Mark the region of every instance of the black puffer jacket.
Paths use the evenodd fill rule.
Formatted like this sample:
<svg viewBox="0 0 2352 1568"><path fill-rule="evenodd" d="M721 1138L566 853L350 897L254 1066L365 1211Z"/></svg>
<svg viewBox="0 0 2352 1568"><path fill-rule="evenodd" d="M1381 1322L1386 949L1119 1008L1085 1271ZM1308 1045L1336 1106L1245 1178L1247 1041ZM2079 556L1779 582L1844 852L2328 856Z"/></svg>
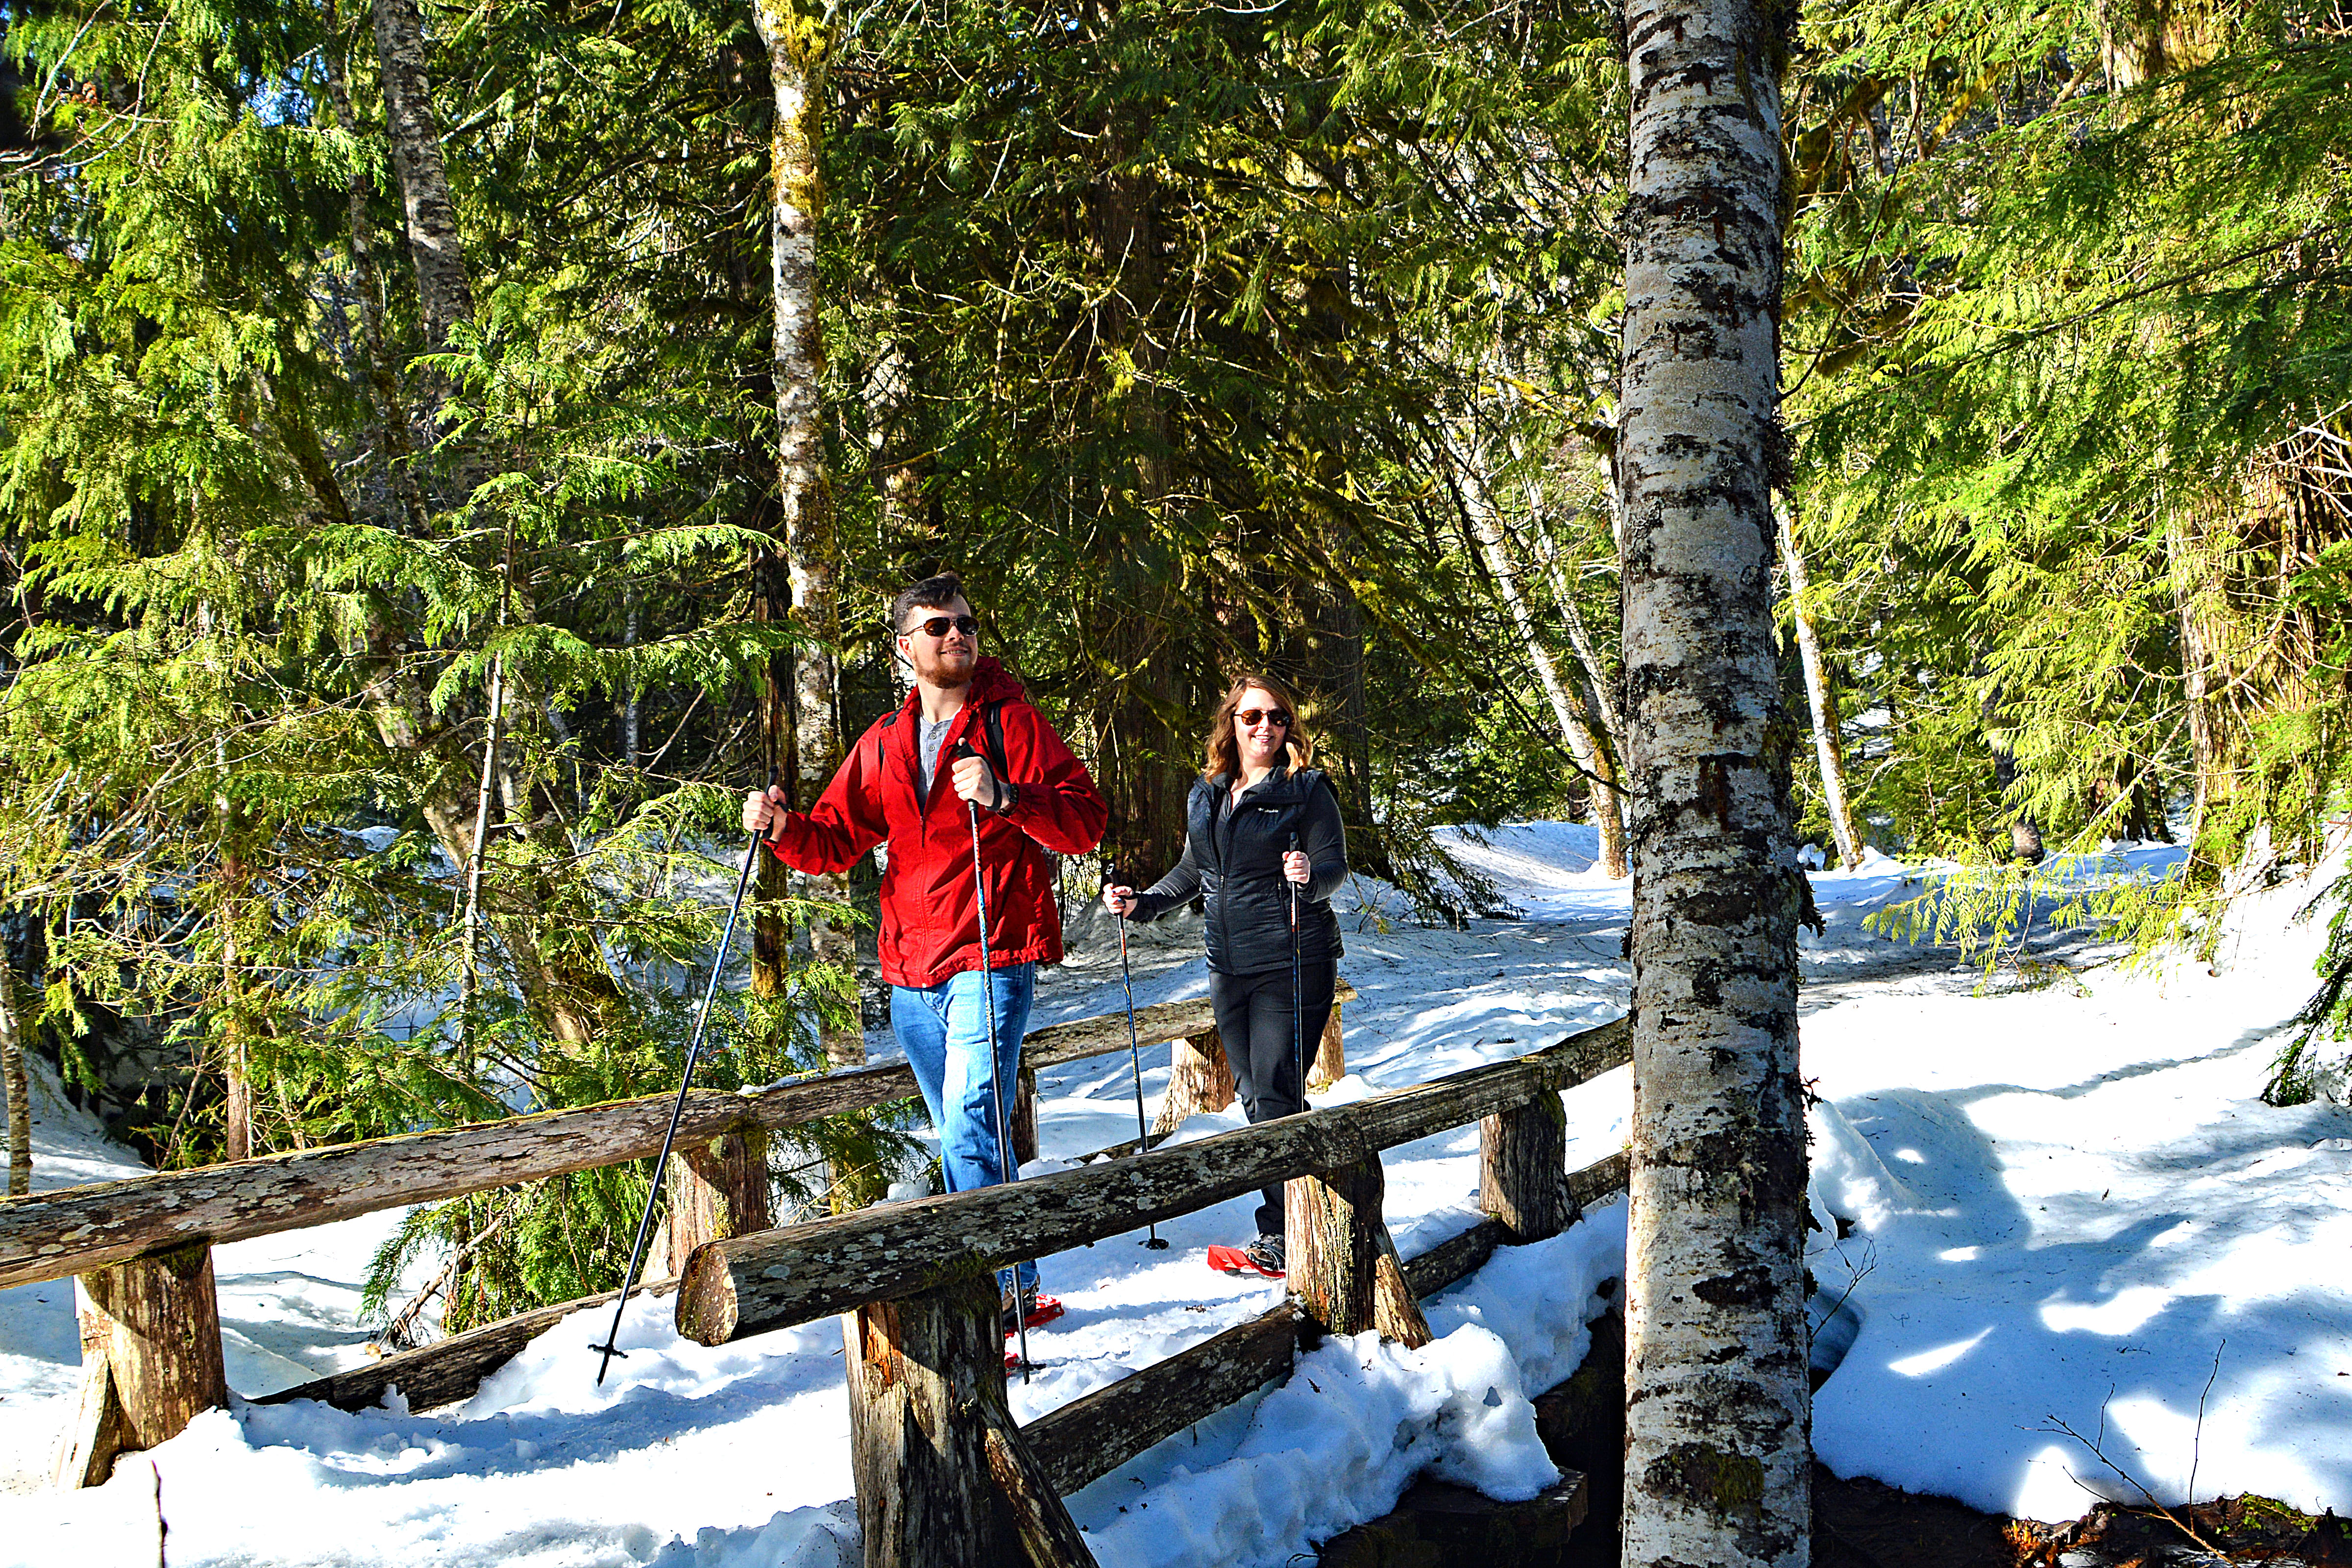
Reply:
<svg viewBox="0 0 2352 1568"><path fill-rule="evenodd" d="M1238 975L1284 969L1290 963L1290 883L1282 876L1282 858L1295 834L1310 864L1309 881L1300 889L1299 947L1302 962L1335 960L1343 952L1339 926L1328 901L1347 875L1345 837L1337 798L1322 771L1276 769L1232 804L1230 774L1196 782L1188 801L1188 833L1183 856L1174 868L1138 898L1133 919L1150 921L1199 899L1203 902L1209 966L1217 973Z"/></svg>

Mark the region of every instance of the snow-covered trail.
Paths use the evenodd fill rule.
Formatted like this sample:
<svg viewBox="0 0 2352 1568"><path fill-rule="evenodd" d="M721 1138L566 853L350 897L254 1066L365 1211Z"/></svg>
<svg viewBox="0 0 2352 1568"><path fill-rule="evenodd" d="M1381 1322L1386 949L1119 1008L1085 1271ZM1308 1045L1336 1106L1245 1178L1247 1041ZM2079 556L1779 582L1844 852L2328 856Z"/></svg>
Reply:
<svg viewBox="0 0 2352 1568"><path fill-rule="evenodd" d="M2049 1426L2053 1416L2092 1435L2105 1405L2108 1458L2162 1489L2180 1485L2194 1453L2200 1494L2257 1489L2311 1509L2352 1500L2352 1114L2326 1104L2278 1111L2255 1099L2274 1031L2306 994L2319 929L2288 918L2307 889L2280 889L2245 906L2219 972L2084 970L2078 986L1980 995L1975 970L1859 929L1919 870L1885 860L1814 881L1829 933L1804 939L1806 1073L1817 1080L1814 1271L1860 1331L1818 1403L1815 1442L1831 1468L2047 1519L2082 1512L2098 1462ZM710 1351L677 1341L663 1301L631 1310L623 1376L593 1391L589 1324L552 1329L464 1407L436 1414L249 1406L213 1415L91 1493L0 1497L0 1564L152 1561L159 1488L173 1563L831 1564L855 1561L838 1330L821 1323ZM1203 1422L1071 1500L1108 1565L1278 1562L1352 1521L1381 1511L1416 1468L1467 1467L1506 1489L1534 1475L1523 1402L1575 1363L1596 1284L1622 1268L1621 1210L1549 1244L1507 1253L1431 1309L1444 1341L1418 1356L1345 1345L1329 1372ZM1625 890L1592 875L1589 829L1536 823L1463 846L1520 914L1424 931L1360 901L1346 919L1349 1078L1320 1104L1512 1057L1623 1011ZM1265 1309L1277 1288L1211 1275L1196 1250L1247 1226L1247 1197L1161 1226L1176 1248L1152 1254L1122 1237L1043 1260L1047 1284L1070 1308L1033 1346L1051 1363L1013 1401L1030 1417ZM353 1355L355 1282L388 1216L220 1249L232 1384L256 1394ZM0 1294L0 1467L43 1462L74 1377L70 1290L61 1284ZM1401 1248L1419 1252L1475 1220L1475 1128L1390 1152L1387 1209ZM1051 1158L1132 1137L1135 1110L1124 1055L1042 1074L1041 1142ZM1196 927L1171 921L1135 933L1138 1004L1204 992ZM1097 941L1045 982L1036 1022L1108 1012L1122 1002L1116 943ZM1569 1094L1572 1164L1622 1145L1631 1086L1621 1071ZM45 1186L125 1173L121 1159L68 1116L45 1114L38 1127ZM2035 951L2090 956L2083 937L2042 934ZM1169 1053L1147 1052L1146 1096L1157 1101ZM1239 1123L1235 1110L1188 1124L1187 1139ZM2171 852L2154 847L2126 858L2156 868Z"/></svg>

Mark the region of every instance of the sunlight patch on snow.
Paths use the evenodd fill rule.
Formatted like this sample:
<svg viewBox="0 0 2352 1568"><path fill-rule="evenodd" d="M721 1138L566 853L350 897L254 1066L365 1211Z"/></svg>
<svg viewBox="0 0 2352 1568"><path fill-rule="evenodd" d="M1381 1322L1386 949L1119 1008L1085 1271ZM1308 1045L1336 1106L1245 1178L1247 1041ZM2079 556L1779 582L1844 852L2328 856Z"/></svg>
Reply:
<svg viewBox="0 0 2352 1568"><path fill-rule="evenodd" d="M1991 1325L1987 1325L1968 1338L1889 1363L1888 1370L1906 1377L1923 1377L1951 1365L1970 1352L1993 1332Z"/></svg>

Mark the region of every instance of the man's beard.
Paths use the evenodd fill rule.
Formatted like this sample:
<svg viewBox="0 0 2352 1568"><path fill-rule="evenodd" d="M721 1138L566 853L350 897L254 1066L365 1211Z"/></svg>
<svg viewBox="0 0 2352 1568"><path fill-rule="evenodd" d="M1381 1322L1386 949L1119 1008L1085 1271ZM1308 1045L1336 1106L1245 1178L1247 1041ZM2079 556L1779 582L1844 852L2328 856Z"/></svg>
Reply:
<svg viewBox="0 0 2352 1568"><path fill-rule="evenodd" d="M977 662L976 650L962 661L960 668L950 668L945 663L941 650L935 647L927 649L918 647L910 650L910 658L917 679L926 684L943 689L952 689L970 684Z"/></svg>

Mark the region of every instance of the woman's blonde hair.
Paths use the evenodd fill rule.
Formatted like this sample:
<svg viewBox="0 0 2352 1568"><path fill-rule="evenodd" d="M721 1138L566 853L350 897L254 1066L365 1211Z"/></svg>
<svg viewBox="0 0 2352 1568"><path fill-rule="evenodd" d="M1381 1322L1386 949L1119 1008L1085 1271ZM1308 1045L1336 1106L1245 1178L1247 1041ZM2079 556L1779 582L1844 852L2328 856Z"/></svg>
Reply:
<svg viewBox="0 0 2352 1568"><path fill-rule="evenodd" d="M1314 747L1304 731L1297 701L1280 681L1262 674L1245 674L1234 681L1213 713L1206 737L1204 777L1233 776L1239 772L1239 751L1234 736L1234 718L1247 692L1256 689L1271 695L1278 706L1292 715L1284 740L1290 770L1310 766Z"/></svg>

